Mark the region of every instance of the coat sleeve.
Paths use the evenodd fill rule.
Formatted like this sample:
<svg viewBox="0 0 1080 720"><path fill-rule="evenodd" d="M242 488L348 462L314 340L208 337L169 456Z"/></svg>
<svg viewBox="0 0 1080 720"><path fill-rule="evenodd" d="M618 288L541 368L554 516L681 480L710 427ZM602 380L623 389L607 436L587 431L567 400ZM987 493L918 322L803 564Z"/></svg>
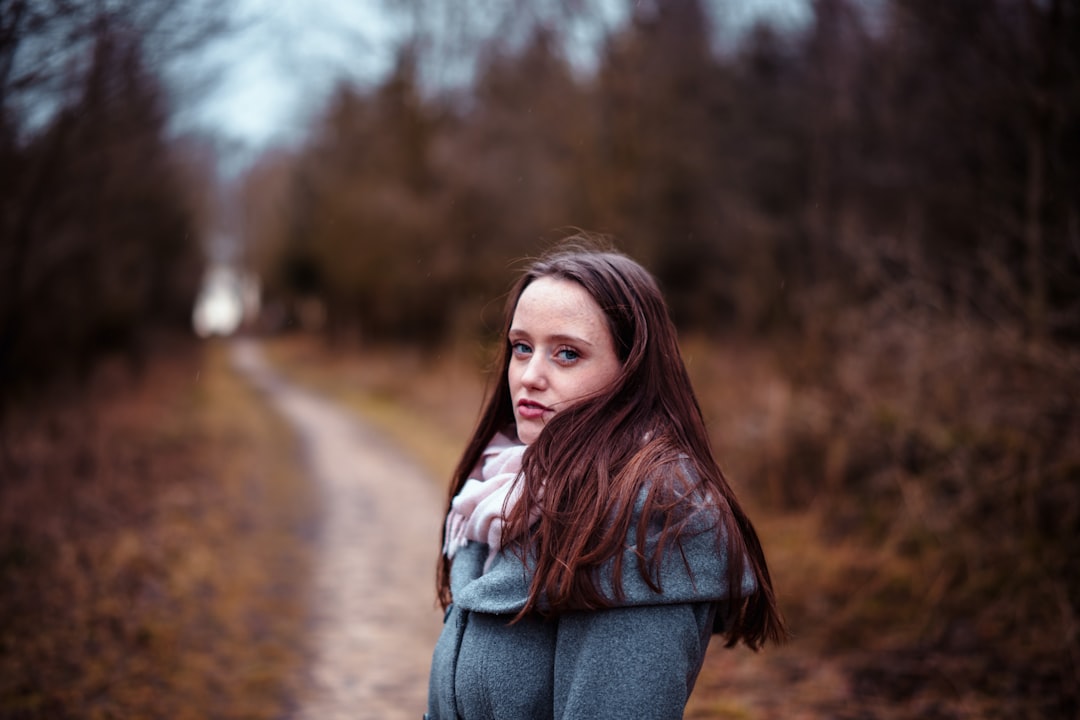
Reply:
<svg viewBox="0 0 1080 720"><path fill-rule="evenodd" d="M614 608L599 611L567 613L560 618L554 673L554 717L558 720L596 720L634 718L642 720L678 720L681 716L703 662L712 627L714 606L706 602Z"/></svg>

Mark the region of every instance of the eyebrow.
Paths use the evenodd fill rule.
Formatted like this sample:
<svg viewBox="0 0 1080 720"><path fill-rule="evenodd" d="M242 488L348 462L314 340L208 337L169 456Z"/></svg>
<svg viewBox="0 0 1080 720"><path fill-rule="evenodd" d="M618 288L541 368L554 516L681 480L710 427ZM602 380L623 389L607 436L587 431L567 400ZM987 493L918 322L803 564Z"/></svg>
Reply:
<svg viewBox="0 0 1080 720"><path fill-rule="evenodd" d="M594 344L580 337L566 334L555 334L550 336L546 336L544 339L550 342L577 345L581 345L593 348ZM520 329L511 327L508 333L509 337L518 336L532 338L529 333Z"/></svg>

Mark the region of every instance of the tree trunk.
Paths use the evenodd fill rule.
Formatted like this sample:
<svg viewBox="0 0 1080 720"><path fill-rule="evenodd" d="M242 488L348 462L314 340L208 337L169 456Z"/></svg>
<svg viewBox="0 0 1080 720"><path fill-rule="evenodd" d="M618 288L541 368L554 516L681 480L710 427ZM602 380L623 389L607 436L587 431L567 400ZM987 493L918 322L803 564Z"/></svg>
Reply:
<svg viewBox="0 0 1080 720"><path fill-rule="evenodd" d="M1024 241L1026 253L1026 268L1028 279L1027 320L1029 334L1034 341L1046 336L1047 322L1047 294L1044 257L1044 242L1041 212L1044 200L1045 151L1043 138L1034 122L1028 131L1028 165L1024 233Z"/></svg>

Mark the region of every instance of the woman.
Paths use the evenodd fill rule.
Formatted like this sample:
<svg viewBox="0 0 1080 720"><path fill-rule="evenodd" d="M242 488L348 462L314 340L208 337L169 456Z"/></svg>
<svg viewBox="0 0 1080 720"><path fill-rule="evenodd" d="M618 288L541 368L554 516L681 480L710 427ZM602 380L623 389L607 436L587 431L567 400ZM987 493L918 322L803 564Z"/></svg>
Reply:
<svg viewBox="0 0 1080 720"><path fill-rule="evenodd" d="M703 661L711 633L722 633L729 647L741 641L753 649L785 637L764 555L754 530L712 456L705 426L678 348L676 334L655 281L642 267L622 254L565 245L530 265L508 297L500 376L452 479L437 586L446 621L433 655L427 716L430 720L500 718L680 718Z"/></svg>

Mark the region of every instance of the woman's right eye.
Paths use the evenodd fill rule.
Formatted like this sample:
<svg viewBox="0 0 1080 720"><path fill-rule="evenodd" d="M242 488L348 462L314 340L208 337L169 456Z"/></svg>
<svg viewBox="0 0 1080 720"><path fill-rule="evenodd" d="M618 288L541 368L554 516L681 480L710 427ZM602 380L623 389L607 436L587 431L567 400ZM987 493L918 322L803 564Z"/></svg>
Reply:
<svg viewBox="0 0 1080 720"><path fill-rule="evenodd" d="M525 355L530 353L531 349L528 345L522 342L518 341L519 342L511 342L511 350L514 355Z"/></svg>

